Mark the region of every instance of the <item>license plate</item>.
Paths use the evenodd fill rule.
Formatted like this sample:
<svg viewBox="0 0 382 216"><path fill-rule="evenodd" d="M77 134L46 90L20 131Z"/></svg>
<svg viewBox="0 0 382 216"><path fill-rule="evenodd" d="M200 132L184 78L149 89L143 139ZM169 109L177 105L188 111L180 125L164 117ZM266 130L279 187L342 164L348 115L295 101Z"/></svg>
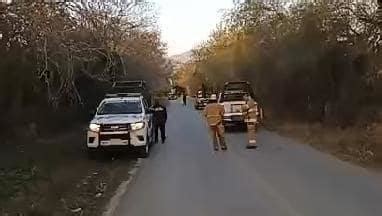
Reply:
<svg viewBox="0 0 382 216"><path fill-rule="evenodd" d="M119 139L111 139L110 142L113 143L120 143L123 141Z"/></svg>
<svg viewBox="0 0 382 216"><path fill-rule="evenodd" d="M232 112L241 112L242 106L240 105L232 105Z"/></svg>
<svg viewBox="0 0 382 216"><path fill-rule="evenodd" d="M101 141L101 145L103 146L118 145L127 145L128 143L128 141L127 140L115 139L110 139L112 140Z"/></svg>
<svg viewBox="0 0 382 216"><path fill-rule="evenodd" d="M109 140L105 141L101 141L100 144L103 145L110 145L111 143L111 141Z"/></svg>

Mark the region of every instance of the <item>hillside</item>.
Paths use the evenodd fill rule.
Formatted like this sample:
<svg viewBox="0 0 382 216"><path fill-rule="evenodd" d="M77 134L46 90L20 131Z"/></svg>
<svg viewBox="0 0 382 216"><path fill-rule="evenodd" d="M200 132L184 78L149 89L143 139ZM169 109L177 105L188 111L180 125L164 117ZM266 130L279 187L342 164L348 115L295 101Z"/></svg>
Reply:
<svg viewBox="0 0 382 216"><path fill-rule="evenodd" d="M170 57L171 61L175 64L181 64L186 62L190 60L191 59L192 51L188 51L180 54L174 55Z"/></svg>

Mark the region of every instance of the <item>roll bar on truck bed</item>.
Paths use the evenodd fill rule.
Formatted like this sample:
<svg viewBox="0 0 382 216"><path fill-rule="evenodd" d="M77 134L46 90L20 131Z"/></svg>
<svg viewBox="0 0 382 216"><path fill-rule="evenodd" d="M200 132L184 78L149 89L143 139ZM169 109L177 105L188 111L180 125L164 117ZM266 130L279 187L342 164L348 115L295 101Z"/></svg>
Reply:
<svg viewBox="0 0 382 216"><path fill-rule="evenodd" d="M136 80L138 81L118 81L113 83L112 87L111 92L106 95L112 96L110 95L115 94L117 94L122 95L122 94L126 95L137 94L141 94L147 102L150 107L152 103L152 98L145 81L141 80Z"/></svg>

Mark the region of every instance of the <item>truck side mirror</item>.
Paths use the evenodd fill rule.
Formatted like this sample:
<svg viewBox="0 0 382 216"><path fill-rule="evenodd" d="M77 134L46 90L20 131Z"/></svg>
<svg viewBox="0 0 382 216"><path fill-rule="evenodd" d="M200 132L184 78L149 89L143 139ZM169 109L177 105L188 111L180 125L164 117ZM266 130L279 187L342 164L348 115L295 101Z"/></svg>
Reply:
<svg viewBox="0 0 382 216"><path fill-rule="evenodd" d="M89 110L88 116L89 114L89 120L91 120L96 114L96 110L93 109Z"/></svg>

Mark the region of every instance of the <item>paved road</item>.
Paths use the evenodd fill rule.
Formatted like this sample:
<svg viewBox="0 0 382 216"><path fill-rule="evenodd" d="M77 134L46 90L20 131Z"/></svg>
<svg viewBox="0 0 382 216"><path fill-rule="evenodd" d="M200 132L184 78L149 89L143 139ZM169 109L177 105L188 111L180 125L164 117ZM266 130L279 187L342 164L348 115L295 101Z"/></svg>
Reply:
<svg viewBox="0 0 382 216"><path fill-rule="evenodd" d="M225 152L214 152L211 147L210 141L200 114L191 108L172 103L169 108L170 116L168 127L169 137L167 144L155 146L149 159L145 160L136 178L122 199L116 211L116 216L272 216L382 216L382 176L343 162L304 145L296 144L292 141L267 131L261 131L258 140L261 145L257 150L245 150L246 135L242 133L232 133L227 135L227 139L229 150Z"/></svg>

